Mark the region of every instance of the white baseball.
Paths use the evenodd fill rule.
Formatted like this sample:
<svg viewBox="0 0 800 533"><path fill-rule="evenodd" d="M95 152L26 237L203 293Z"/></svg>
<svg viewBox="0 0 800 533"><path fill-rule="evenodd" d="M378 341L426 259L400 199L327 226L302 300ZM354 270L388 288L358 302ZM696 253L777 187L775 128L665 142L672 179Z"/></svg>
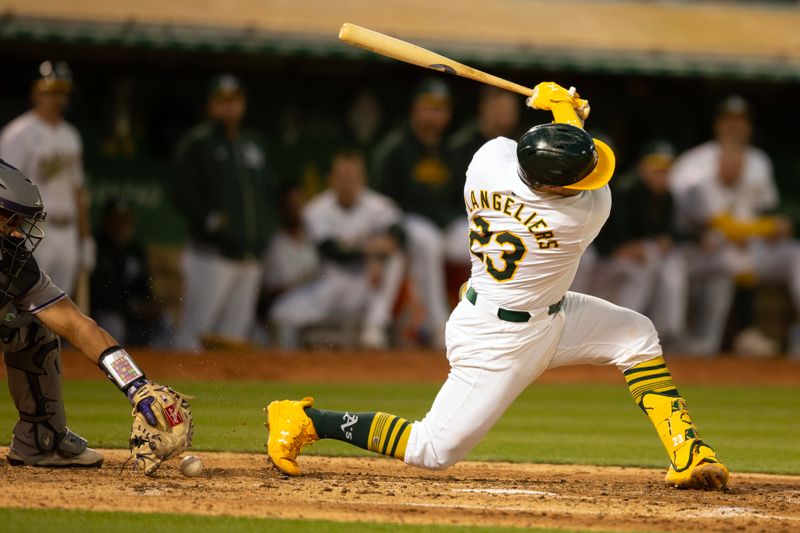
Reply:
<svg viewBox="0 0 800 533"><path fill-rule="evenodd" d="M202 473L203 467L201 459L196 456L190 455L182 459L179 466L179 469L182 474L188 477L197 477Z"/></svg>

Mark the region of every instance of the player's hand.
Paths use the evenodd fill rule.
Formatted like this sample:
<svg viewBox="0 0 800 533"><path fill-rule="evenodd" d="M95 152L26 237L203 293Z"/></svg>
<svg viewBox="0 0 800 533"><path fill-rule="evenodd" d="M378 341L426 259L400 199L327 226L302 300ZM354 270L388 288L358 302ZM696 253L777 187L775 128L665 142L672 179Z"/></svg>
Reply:
<svg viewBox="0 0 800 533"><path fill-rule="evenodd" d="M781 240L791 238L793 234L793 225L791 220L786 217L778 216L773 218L775 226L774 233L770 237L774 240Z"/></svg>
<svg viewBox="0 0 800 533"><path fill-rule="evenodd" d="M399 244L397 240L393 235L386 233L382 233L368 238L363 249L364 253L368 256L387 256L395 252L399 249Z"/></svg>
<svg viewBox="0 0 800 533"><path fill-rule="evenodd" d="M193 419L189 402L190 397L156 383L145 381L137 386L129 396L133 407L132 414L134 418L131 430L130 443L131 456L128 461L133 461L133 468L142 467L147 476L153 475L163 462L178 455L191 446L193 431Z"/></svg>
<svg viewBox="0 0 800 533"><path fill-rule="evenodd" d="M589 101L581 98L574 87L567 89L553 82L540 82L533 90L533 95L526 100L526 104L535 109L552 111L555 105L568 102L583 121L589 116L590 110Z"/></svg>

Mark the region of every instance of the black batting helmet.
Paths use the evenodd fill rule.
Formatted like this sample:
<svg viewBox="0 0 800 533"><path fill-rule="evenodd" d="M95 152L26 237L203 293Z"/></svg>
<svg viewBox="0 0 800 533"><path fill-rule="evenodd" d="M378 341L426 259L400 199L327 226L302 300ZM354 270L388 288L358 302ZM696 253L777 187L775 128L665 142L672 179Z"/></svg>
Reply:
<svg viewBox="0 0 800 533"><path fill-rule="evenodd" d="M547 185L579 190L593 190L603 187L610 179L614 171L615 159L613 152L608 145L592 137L581 128L563 123L552 123L535 126L522 135L518 143L517 150L520 177L530 188Z"/></svg>

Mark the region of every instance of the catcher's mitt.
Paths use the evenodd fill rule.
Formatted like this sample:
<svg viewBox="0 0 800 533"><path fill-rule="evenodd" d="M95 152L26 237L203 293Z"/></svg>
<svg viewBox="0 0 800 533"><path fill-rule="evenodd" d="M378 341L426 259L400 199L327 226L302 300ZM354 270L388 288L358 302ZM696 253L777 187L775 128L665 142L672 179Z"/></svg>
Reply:
<svg viewBox="0 0 800 533"><path fill-rule="evenodd" d="M178 455L191 446L193 431L193 420L188 400L194 397L181 394L168 387L150 382L137 389L131 399L133 406L132 414L134 418L131 431L130 444L131 457L127 461L133 461L132 468L136 469L140 466L144 468L144 473L149 476L154 475L162 462ZM151 421L157 422L154 426Z"/></svg>

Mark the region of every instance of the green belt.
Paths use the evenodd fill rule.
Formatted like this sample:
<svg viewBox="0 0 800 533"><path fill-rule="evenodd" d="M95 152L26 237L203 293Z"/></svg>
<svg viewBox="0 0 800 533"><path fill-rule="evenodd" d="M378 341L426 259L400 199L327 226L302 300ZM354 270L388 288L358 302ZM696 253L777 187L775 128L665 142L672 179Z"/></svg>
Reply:
<svg viewBox="0 0 800 533"><path fill-rule="evenodd" d="M521 311L516 311L498 308L497 315L499 319L510 322L528 322L532 316L529 312ZM473 305L475 305L479 294L471 287L469 287L466 292L466 299ZM548 307L548 315L552 315L556 313L561 309L564 300L563 296L557 303L553 304Z"/></svg>

